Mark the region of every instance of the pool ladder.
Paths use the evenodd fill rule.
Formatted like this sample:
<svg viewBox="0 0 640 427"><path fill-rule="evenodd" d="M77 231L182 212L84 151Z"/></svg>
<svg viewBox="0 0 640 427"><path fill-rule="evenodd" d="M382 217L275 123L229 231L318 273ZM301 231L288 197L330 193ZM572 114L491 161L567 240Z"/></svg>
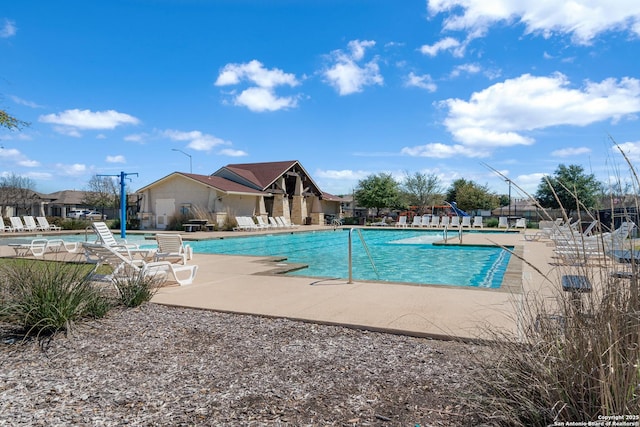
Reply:
<svg viewBox="0 0 640 427"><path fill-rule="evenodd" d="M445 244L446 243L448 242L448 228L449 227L445 226L443 232L443 236ZM458 228L458 233L459 243L462 244L463 236L462 228L460 225Z"/></svg>
<svg viewBox="0 0 640 427"><path fill-rule="evenodd" d="M349 232L348 240L349 238L348 249L349 254L348 261L348 282L349 284L353 283L352 278L352 235L354 230L356 230L367 255L376 274L379 280L379 274L377 268L362 234L359 228L355 229L350 227Z"/></svg>

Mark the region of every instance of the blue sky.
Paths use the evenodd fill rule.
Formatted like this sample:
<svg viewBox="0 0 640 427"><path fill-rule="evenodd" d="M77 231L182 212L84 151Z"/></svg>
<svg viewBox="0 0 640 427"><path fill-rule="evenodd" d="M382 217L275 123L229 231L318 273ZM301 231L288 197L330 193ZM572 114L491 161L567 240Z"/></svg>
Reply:
<svg viewBox="0 0 640 427"><path fill-rule="evenodd" d="M640 159L640 3L636 0L499 0L488 2L481 0L307 0L212 0L21 1L5 2L0 10L0 108L32 124L20 131L0 130L0 173L31 177L39 192L86 188L92 175L130 173L129 189L135 190L175 171L190 172L209 175L225 164L291 160L299 160L323 190L335 194L350 193L360 179L385 171L400 179L407 173L437 174L445 186L459 178L470 179L506 195L508 184L486 166L496 169L528 191L534 192L544 174L552 174L559 164L579 164L605 182L622 166L622 157L612 149L611 136L635 162Z"/></svg>

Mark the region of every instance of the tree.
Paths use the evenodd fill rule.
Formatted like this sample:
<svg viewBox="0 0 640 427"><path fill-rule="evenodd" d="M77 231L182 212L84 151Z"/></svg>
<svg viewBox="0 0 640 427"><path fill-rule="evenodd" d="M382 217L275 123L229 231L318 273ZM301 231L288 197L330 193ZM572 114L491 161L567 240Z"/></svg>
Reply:
<svg viewBox="0 0 640 427"><path fill-rule="evenodd" d="M447 201L455 201L459 209L466 211L471 211L477 209L490 210L499 206L499 196L490 192L487 185L482 186L472 181L461 178L453 182L446 195Z"/></svg>
<svg viewBox="0 0 640 427"><path fill-rule="evenodd" d="M371 175L364 179L359 181L356 189L354 193L358 206L376 209L376 216L379 216L380 208L394 208L400 206L400 194L399 185L390 174L381 173L377 175Z"/></svg>
<svg viewBox="0 0 640 427"><path fill-rule="evenodd" d="M592 174L586 174L582 166L576 165L565 166L564 164L560 164L553 175L542 179L539 185L535 196L542 207L556 209L562 207L567 210L578 209L578 199L586 209L595 208L598 202L598 195L602 193L602 184L597 181L596 177Z"/></svg>
<svg viewBox="0 0 640 427"><path fill-rule="evenodd" d="M439 177L434 174L425 174L417 172L411 176L408 172L406 174L402 187L410 205L417 206L420 214L424 213L427 207L440 202L442 197L443 188Z"/></svg>
<svg viewBox="0 0 640 427"><path fill-rule="evenodd" d="M104 215L104 208L115 208L118 206L119 196L119 191L114 181L111 177L102 177L95 175L89 180L88 188L83 201L87 206L91 206L100 209L102 214Z"/></svg>
<svg viewBox="0 0 640 427"><path fill-rule="evenodd" d="M23 208L25 209L32 206L35 200L39 198L38 194L34 190L35 186L35 182L31 179L27 177L23 177L15 174L0 177L0 206L2 206L2 216L4 217L9 216L7 211L8 207L13 206L17 209Z"/></svg>
<svg viewBox="0 0 640 427"><path fill-rule="evenodd" d="M9 129L9 130L20 129L25 126L29 126L29 122L25 122L14 117L9 114L4 110L0 109L0 126Z"/></svg>

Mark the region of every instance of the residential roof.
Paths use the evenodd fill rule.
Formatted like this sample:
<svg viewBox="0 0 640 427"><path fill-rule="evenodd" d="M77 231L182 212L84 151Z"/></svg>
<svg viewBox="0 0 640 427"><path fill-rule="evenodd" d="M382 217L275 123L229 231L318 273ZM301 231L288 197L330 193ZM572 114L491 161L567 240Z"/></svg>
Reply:
<svg viewBox="0 0 640 427"><path fill-rule="evenodd" d="M263 190L267 188L276 180L295 165L300 163L296 160L289 161L269 162L256 163L234 164L230 164L221 168L212 175L220 176L226 170L254 184Z"/></svg>
<svg viewBox="0 0 640 427"><path fill-rule="evenodd" d="M179 172L174 172L138 190L137 192L142 192L155 185L172 177L181 176L224 192L229 193L258 194L265 194L264 192L227 179L222 177L213 176Z"/></svg>

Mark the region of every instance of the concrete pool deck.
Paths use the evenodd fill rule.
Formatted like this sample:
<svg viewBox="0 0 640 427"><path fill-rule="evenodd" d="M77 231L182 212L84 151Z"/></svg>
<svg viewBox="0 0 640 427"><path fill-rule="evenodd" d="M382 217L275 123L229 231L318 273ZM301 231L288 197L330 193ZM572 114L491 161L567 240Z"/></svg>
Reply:
<svg viewBox="0 0 640 427"><path fill-rule="evenodd" d="M523 294L533 291L550 297L555 292L559 279L553 283L546 281L541 273L557 277L552 260L553 248L543 240L526 241L523 233L498 232L494 233L463 233L463 244L483 244L513 246L516 253L522 254L527 264L513 256L505 280L510 284L499 289L486 289L440 286L425 286L356 281L349 283L345 280L323 280L316 278L277 275L274 271L282 268L272 258L222 255L195 254L191 263L199 265L197 276L192 285L185 286L171 285L161 288L152 301L159 304L246 314L276 317L427 337L472 339L483 338L486 324L516 333L518 312ZM205 239L261 233L257 232L197 232L181 234L186 239ZM328 226L303 226L294 231L331 230ZM0 256L13 256L15 251L3 244L0 248ZM458 243L457 235L449 243Z"/></svg>

